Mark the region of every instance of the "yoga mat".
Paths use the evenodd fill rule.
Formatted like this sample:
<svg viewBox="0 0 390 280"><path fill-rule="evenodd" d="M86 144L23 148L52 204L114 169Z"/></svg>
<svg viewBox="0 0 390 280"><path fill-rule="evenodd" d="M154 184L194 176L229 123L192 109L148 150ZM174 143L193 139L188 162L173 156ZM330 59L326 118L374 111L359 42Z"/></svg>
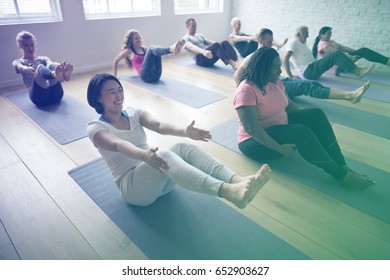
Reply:
<svg viewBox="0 0 390 280"><path fill-rule="evenodd" d="M234 71L230 65L226 65L218 60L213 66L209 67L204 67L196 65L195 61L193 59L189 58L190 59L180 59L173 61L178 64L191 67L195 67L198 69L204 70L210 72L224 75L229 77L233 77L234 73Z"/></svg>
<svg viewBox="0 0 390 280"><path fill-rule="evenodd" d="M98 114L91 108L87 105L67 95L65 95L59 104L39 107L32 103L27 92L23 92L5 96L12 102L38 125L60 144L66 144L78 140L87 136L86 131L87 123L92 120L98 118Z"/></svg>
<svg viewBox="0 0 390 280"><path fill-rule="evenodd" d="M194 108L200 108L223 99L227 97L223 95L212 91L211 91L197 87L195 85L186 83L176 80L164 77L156 83L146 83L141 80L138 76L121 76L120 79L149 90L155 93L188 105Z"/></svg>
<svg viewBox="0 0 390 280"><path fill-rule="evenodd" d="M273 170L278 171L297 181L314 188L330 196L362 211L378 218L388 223L390 222L390 174L386 172L352 159L346 158L347 163L351 168L368 176L376 181L376 185L372 188L362 191L356 191L340 186L330 175L326 174L323 170L312 165L307 162L296 152L292 157L283 157L273 160L267 162ZM225 147L238 153L242 153L238 150L237 139L238 123L237 119L232 119L211 129L213 137L213 141Z"/></svg>
<svg viewBox="0 0 390 280"><path fill-rule="evenodd" d="M157 260L166 259L281 259L308 259L308 257L287 243L253 222L215 197L188 191L178 187L168 194L158 199L150 206L139 207L128 204L120 197L118 188L113 181L110 172L103 159L99 158L69 171L70 175L97 204L143 252L148 258Z"/></svg>
<svg viewBox="0 0 390 280"><path fill-rule="evenodd" d="M353 79L347 79L329 75L324 75L320 78L319 82L325 86L338 89L345 90L349 91L354 90L362 86L366 81ZM390 103L390 86L386 86L381 84L371 83L369 89L364 93L363 97L380 101Z"/></svg>
<svg viewBox="0 0 390 280"><path fill-rule="evenodd" d="M390 118L385 116L357 109L347 106L345 106L319 99L307 97L301 96L303 97L295 97L293 100L297 105L303 108L313 107L317 107L322 109L325 113L330 121L349 127L385 138L390 139Z"/></svg>
<svg viewBox="0 0 390 280"><path fill-rule="evenodd" d="M346 77L351 78L357 80L371 81L376 83L390 86L390 72L384 72L375 71L375 67L374 70L365 75L361 78L359 78L355 75L351 73L344 71L340 73L341 78L342 77ZM335 71L333 70L329 70L328 72L333 74L334 76Z"/></svg>

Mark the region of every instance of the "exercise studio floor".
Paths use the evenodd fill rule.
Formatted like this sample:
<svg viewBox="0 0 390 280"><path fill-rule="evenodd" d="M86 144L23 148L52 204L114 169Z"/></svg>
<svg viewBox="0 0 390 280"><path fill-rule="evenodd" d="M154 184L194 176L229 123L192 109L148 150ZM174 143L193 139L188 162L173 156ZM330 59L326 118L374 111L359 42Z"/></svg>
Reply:
<svg viewBox="0 0 390 280"><path fill-rule="evenodd" d="M141 245L130 238L90 197L67 172L100 157L97 151L86 137L64 144L58 142L6 97L26 90L20 86L0 89L0 241L0 259L149 259L154 257L143 249ZM325 259L390 259L390 234L389 201L383 201L382 193L389 194L390 168L390 140L388 136L362 130L334 121L333 126L343 151L348 160L367 166L366 170L358 170L372 174L381 174L377 188L383 189L359 192L341 189L339 193L337 183L328 179L326 174L321 172L317 181L330 182L328 186L314 186L275 167L271 179L245 210L240 210L229 204L227 209L233 210L298 251L307 258L320 260ZM182 62L184 56L164 58L163 77L188 84L217 94L221 98L194 107L122 80L125 92L125 101L127 105L140 107L151 112L159 118L185 126L195 119L197 126L211 130L235 117L232 101L236 86L231 77L225 73L189 66ZM246 175L256 172L260 165L244 156L213 141L207 143L191 142L214 156L238 173ZM385 129L390 127L390 103L364 97L360 103L354 105L346 101L320 101L344 106L346 111L350 108L373 114L385 122L380 124L371 123L371 128L386 124ZM66 95L86 105L86 110L90 110L86 100L86 89L90 78L94 73L111 72L111 68L98 71L73 75L71 81L63 84ZM150 144L162 149L181 139L148 133ZM211 224L209 229L204 227L202 237L207 241L209 231L214 231ZM383 86L383 94L390 94L390 86ZM118 76L129 74L127 69L121 68ZM237 236L237 242L249 242L242 236ZM282 255L279 259L290 258ZM338 79L350 79L345 76Z"/></svg>

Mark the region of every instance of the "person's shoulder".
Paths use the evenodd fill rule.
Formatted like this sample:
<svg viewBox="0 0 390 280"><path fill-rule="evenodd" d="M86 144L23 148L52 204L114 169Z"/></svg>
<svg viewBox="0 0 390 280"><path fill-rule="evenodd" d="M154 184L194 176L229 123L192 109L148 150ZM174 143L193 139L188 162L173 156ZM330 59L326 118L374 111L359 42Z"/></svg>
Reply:
<svg viewBox="0 0 390 280"><path fill-rule="evenodd" d="M145 110L144 110L141 108L136 107L132 107L128 106L130 107L126 107L124 110L129 118L139 118Z"/></svg>
<svg viewBox="0 0 390 280"><path fill-rule="evenodd" d="M14 59L12 63L14 65L18 64L22 64L26 61L22 58L16 58L18 59Z"/></svg>

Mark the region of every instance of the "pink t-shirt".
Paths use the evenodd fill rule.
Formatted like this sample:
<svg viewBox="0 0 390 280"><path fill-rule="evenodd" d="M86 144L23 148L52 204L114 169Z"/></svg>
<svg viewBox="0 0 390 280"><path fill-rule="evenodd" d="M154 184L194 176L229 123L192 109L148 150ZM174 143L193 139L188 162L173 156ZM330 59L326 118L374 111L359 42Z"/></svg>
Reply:
<svg viewBox="0 0 390 280"><path fill-rule="evenodd" d="M323 41L321 40L318 44L318 54L320 58L322 58L326 55L323 50L329 45L331 45L335 48L337 49L339 48L339 44L334 41L335 40Z"/></svg>
<svg viewBox="0 0 390 280"><path fill-rule="evenodd" d="M285 88L280 79L275 83L270 83L265 87L266 93L265 95L257 86L249 84L245 79L237 88L233 101L234 108L236 109L243 106L256 106L258 113L258 123L261 128L265 128L276 125L288 124L288 118L285 110L288 104L288 99L285 93ZM246 133L240 120L239 119L238 142L239 143L244 141L252 137L247 133Z"/></svg>

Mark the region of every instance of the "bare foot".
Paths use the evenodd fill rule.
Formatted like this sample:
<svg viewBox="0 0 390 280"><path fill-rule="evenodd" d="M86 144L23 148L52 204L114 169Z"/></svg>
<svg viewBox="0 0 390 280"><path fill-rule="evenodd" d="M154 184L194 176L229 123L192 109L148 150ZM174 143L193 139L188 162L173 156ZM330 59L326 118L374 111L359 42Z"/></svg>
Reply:
<svg viewBox="0 0 390 280"><path fill-rule="evenodd" d="M364 190L366 189L374 186L376 182L372 180L366 176L361 175L351 170L348 170L347 173L346 177L341 181L340 182L341 185L348 188L356 190Z"/></svg>
<svg viewBox="0 0 390 280"><path fill-rule="evenodd" d="M69 81L70 79L71 74L73 70L73 65L69 63L66 63L65 65L65 69L63 74L65 81Z"/></svg>
<svg viewBox="0 0 390 280"><path fill-rule="evenodd" d="M175 55L179 54L181 51L181 50L185 44L185 40L183 39L179 39L181 40L178 40L175 44L170 47L171 53Z"/></svg>
<svg viewBox="0 0 390 280"><path fill-rule="evenodd" d="M64 66L63 64L59 64L56 68L54 72L55 73L54 76L58 81L63 82L65 80L64 75L64 70L65 72Z"/></svg>
<svg viewBox="0 0 390 280"><path fill-rule="evenodd" d="M368 89L370 87L371 83L370 81L367 81L364 85L357 89L353 92L353 95L350 101L351 102L354 104L359 103L363 95Z"/></svg>
<svg viewBox="0 0 390 280"><path fill-rule="evenodd" d="M372 65L371 65L367 67L359 68L359 69L356 75L360 78L361 78L370 72L375 66L373 63Z"/></svg>
<svg viewBox="0 0 390 280"><path fill-rule="evenodd" d="M270 177L271 171L268 165L263 165L258 172L254 175L246 177L246 180L241 182L235 183L224 183L221 187L219 193L220 197L224 198L231 202L239 208L243 209L247 206L250 201L254 198L257 193L266 183Z"/></svg>

